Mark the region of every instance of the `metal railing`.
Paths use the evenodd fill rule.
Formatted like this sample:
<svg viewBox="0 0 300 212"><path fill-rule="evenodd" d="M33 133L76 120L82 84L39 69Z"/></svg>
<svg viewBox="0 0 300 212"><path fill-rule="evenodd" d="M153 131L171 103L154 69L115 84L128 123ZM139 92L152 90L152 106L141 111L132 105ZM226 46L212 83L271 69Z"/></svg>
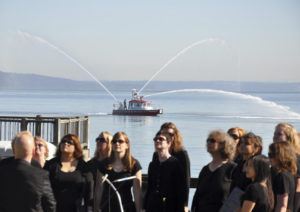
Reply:
<svg viewBox="0 0 300 212"><path fill-rule="evenodd" d="M18 132L23 131L30 131L33 136L40 136L45 140L56 145L64 135L69 133L74 134L78 136L80 141L88 148L89 138L89 116L81 117L43 117L39 115L35 117L28 117L6 116L0 116L0 141L10 141Z"/></svg>

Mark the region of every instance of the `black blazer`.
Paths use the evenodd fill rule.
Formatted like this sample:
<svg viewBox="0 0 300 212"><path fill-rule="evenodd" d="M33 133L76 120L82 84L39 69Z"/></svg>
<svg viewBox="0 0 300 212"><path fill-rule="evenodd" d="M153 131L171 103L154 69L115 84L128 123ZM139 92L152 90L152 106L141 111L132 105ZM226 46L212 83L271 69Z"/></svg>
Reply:
<svg viewBox="0 0 300 212"><path fill-rule="evenodd" d="M56 205L49 179L48 172L42 169L35 167L31 165L26 161L21 159L16 159L0 167L0 211L3 212L38 212L42 211L53 212L55 211Z"/></svg>

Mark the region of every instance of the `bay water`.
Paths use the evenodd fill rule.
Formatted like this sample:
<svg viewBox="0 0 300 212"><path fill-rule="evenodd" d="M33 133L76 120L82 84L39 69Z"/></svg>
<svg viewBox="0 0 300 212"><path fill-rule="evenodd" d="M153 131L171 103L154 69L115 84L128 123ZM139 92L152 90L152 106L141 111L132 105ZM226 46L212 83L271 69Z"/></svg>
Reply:
<svg viewBox="0 0 300 212"><path fill-rule="evenodd" d="M281 122L287 122L295 126L300 132L300 93L250 93L238 95L227 95L221 92L210 92L206 91L198 92L188 92L182 93L178 92L147 97L147 100L151 100L155 105L163 108L163 114L158 116L151 117L143 116L118 116L112 115L112 107L115 102L105 91L61 91L11 90L9 91L0 91L0 116L10 115L17 116L34 116L38 115L47 116L90 116L90 141L91 156L95 149L95 139L101 131L108 131L113 134L118 131L123 131L127 133L130 139L132 155L139 160L143 168L143 173L147 173L147 168L154 151L153 138L156 133L164 122L173 122L181 132L184 140L184 146L187 150L191 161L191 173L192 177L197 177L202 167L208 163L211 159L210 155L206 152L206 139L209 132L216 129L220 129L226 132L230 127L240 126L262 137L264 145L263 153L267 155L268 147L272 140L275 125ZM130 99L131 91L114 91L114 94L119 100ZM150 95L154 93L159 93L160 91L151 92L145 91L142 95ZM243 98L243 95L252 96L261 98L262 100L251 98Z"/></svg>

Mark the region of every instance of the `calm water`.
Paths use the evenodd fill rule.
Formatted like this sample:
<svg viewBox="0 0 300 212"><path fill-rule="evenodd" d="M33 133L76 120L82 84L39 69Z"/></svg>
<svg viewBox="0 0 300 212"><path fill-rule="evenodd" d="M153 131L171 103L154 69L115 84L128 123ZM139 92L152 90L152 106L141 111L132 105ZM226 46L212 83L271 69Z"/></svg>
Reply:
<svg viewBox="0 0 300 212"><path fill-rule="evenodd" d="M268 145L272 141L272 137L275 125L280 122L288 122L292 124L300 131L300 117L292 112L300 113L300 93L256 93L246 94L254 96L260 97L264 100L276 103L277 105L273 105L267 102L249 98L244 98L238 95L227 95L220 93L195 92L185 93L176 93L149 97L156 105L160 105L165 110L163 115L155 117L143 117L115 116L111 115L113 100L108 94L103 91L85 91L83 92L75 91L0 91L0 115L30 115L34 116L38 114L45 116L67 116L90 115L90 139L91 153L95 148L95 144L94 139L100 132L105 130L114 133L117 131L123 131L127 133L131 141L131 149L132 153L141 163L143 167L143 173L147 173L147 168L152 156L154 150L152 139L162 123L167 122L172 122L176 124L182 133L184 140L184 144L189 154L191 161L192 176L197 177L201 168L211 160L210 155L206 152L205 141L208 134L211 130L220 129L226 131L229 127L240 126L259 135L263 138L264 146L264 153L266 153ZM130 98L131 91L112 92L121 100ZM286 106L290 108L291 113L278 105ZM144 92L144 95L153 93Z"/></svg>

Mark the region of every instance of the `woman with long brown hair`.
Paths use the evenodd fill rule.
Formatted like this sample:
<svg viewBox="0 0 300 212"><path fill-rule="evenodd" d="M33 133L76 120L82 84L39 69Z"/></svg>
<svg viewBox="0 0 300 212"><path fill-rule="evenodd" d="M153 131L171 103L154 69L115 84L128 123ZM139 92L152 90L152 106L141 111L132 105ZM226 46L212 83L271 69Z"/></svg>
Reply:
<svg viewBox="0 0 300 212"><path fill-rule="evenodd" d="M51 184L55 198L57 202L57 212L72 212L92 210L93 202L93 181L92 176L88 169L86 162L82 159L82 150L80 142L77 136L72 134L66 134L61 140L57 147L56 156L52 159L46 162L44 169L48 170Z"/></svg>
<svg viewBox="0 0 300 212"><path fill-rule="evenodd" d="M272 182L274 194L275 202L275 212L282 211L288 211L293 212L294 205L295 185L295 179L297 168L296 162L297 160L295 152L293 148L288 142L280 142L272 143L269 147L269 151L268 155L273 169L272 178Z"/></svg>
<svg viewBox="0 0 300 212"><path fill-rule="evenodd" d="M240 142L238 143L237 148L239 149L239 153L241 156L241 160L237 163L237 167L235 169L233 173L233 177L231 185L231 191L236 187L237 187L242 190L245 191L247 187L251 182L251 180L246 178L245 169L245 165L247 161L247 160L256 155L260 155L262 151L263 143L262 145L262 140L260 136L258 136L251 132L249 132L241 138Z"/></svg>
<svg viewBox="0 0 300 212"><path fill-rule="evenodd" d="M273 142L279 142L281 141L290 143L296 154L297 158L297 167L296 182L296 186L295 205L295 211L300 211L300 162L300 139L295 128L290 124L286 123L280 123L276 125L273 138Z"/></svg>
<svg viewBox="0 0 300 212"><path fill-rule="evenodd" d="M99 163L99 173L100 177L107 175L107 177L113 184L118 191L121 197L122 205L125 212L140 212L142 208L142 196L141 189L142 181L141 170L142 168L138 160L137 160L131 155L130 148L130 141L126 133L122 132L118 132L113 136L112 143L112 151L110 157L105 159ZM101 210L101 212L120 212L120 207L119 202L116 195L113 190L108 184L104 182L103 184L98 184L96 187L97 194L96 195L95 208ZM135 179L131 180L124 181L118 182L113 181L132 176L135 176ZM134 202L131 192L132 187L133 188Z"/></svg>

